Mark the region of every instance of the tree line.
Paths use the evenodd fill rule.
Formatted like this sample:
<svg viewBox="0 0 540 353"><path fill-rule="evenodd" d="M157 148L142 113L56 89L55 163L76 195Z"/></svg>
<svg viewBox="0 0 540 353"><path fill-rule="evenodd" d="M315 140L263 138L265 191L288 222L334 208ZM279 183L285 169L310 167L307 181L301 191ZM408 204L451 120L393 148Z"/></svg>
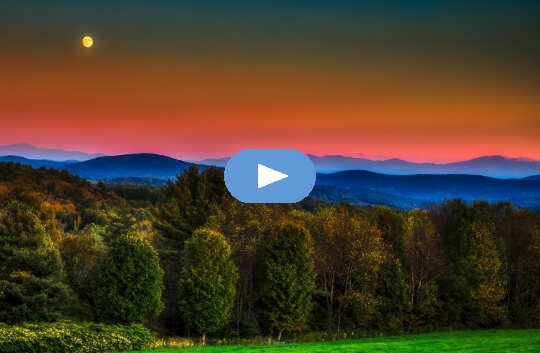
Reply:
<svg viewBox="0 0 540 353"><path fill-rule="evenodd" d="M51 321L64 317L115 323L142 322L164 334L233 337L272 335L277 338L308 332L326 332L337 337L362 331L409 332L454 328L527 327L540 325L540 213L518 209L507 203L489 204L485 202L467 204L459 200L451 200L424 210L403 211L382 207L362 207L346 204L330 204L311 199L294 205L244 204L233 199L226 190L221 169L208 168L201 173L195 166L188 169L165 188L95 185L63 172L33 169L13 164L0 164L0 322Z"/></svg>

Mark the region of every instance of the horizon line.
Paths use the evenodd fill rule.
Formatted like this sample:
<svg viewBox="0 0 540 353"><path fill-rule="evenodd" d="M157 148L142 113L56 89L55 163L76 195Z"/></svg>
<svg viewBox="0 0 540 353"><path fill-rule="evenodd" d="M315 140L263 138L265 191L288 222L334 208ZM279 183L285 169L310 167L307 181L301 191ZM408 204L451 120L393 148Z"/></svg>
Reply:
<svg viewBox="0 0 540 353"><path fill-rule="evenodd" d="M510 156L502 154L491 154L479 155L472 157L442 162L426 161L417 161L396 157L385 156L385 158L367 155L341 154L317 154L301 151L304 153L318 158L327 157L340 157L356 159L360 159L374 161L381 161L398 160L418 164L434 164L438 165L462 162L481 158L492 157L501 157L507 159L514 159L532 162L540 162L540 159L521 156ZM210 159L220 159L229 158L232 156L211 156L203 158L197 158L183 157L176 154L168 154L157 152L146 151L144 152L134 152L113 154L109 154L102 152L89 152L77 149L66 149L59 147L44 147L25 142L18 143L11 143L0 145L0 147L19 146L27 146L38 149L51 150L72 153L80 153L90 155L100 155L89 159L104 157L109 157L139 154L154 154L189 162L201 162ZM16 156L30 159L34 159L15 154L0 155L3 156Z"/></svg>

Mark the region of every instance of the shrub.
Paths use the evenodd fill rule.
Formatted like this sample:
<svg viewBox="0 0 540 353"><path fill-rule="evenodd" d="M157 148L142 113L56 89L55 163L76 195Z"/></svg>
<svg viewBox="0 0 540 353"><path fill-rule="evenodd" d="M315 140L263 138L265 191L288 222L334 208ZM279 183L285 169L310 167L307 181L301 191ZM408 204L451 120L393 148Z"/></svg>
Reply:
<svg viewBox="0 0 540 353"><path fill-rule="evenodd" d="M127 326L92 323L56 322L54 323L24 324L13 326L0 324L0 353L33 353L37 352L72 353L92 353L141 349L149 348L155 340L154 334L140 324L134 324Z"/></svg>

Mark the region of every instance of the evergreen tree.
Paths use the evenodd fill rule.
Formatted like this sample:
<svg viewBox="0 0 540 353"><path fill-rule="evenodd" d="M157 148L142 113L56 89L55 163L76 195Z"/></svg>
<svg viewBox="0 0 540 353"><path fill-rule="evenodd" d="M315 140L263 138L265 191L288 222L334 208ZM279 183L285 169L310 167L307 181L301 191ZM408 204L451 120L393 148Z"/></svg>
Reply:
<svg viewBox="0 0 540 353"><path fill-rule="evenodd" d="M163 299L167 310L162 317L168 327L176 331L184 325L178 318L181 314L178 303L181 265L178 260L182 255L182 250L185 240L189 239L195 230L201 227L211 227L215 229L215 218L219 216L226 207L224 203L231 199L225 186L223 175L223 171L212 167L206 169L200 174L198 167L193 165L178 176L175 182L170 181L164 191L166 201L158 204L156 208L153 226L162 236L157 244L161 263L165 271Z"/></svg>
<svg viewBox="0 0 540 353"><path fill-rule="evenodd" d="M180 308L185 322L196 327L202 335L203 346L206 340L206 334L211 333L223 327L230 317L236 292L235 285L237 278L237 270L231 259L231 252L230 247L225 238L221 233L205 228L200 228L194 232L193 236L184 243L184 264L180 283L181 295Z"/></svg>
<svg viewBox="0 0 540 353"><path fill-rule="evenodd" d="M0 322L13 323L23 321L50 321L59 317L67 301L69 292L67 286L61 282L63 270L60 256L51 239L53 219L40 204L36 197L30 204L14 200L8 203L4 208L0 209Z"/></svg>
<svg viewBox="0 0 540 353"><path fill-rule="evenodd" d="M113 239L107 254L99 266L96 293L97 318L105 322L122 323L142 323L158 315L163 309L161 298L163 282L163 272L159 264L159 260L156 252L146 240L134 234L130 234Z"/></svg>
<svg viewBox="0 0 540 353"><path fill-rule="evenodd" d="M283 332L297 330L305 324L312 308L312 297L315 286L312 242L309 232L302 226L290 224L282 225L279 230L273 233L267 243L264 256L265 272L265 286L263 296L267 317L273 328L278 330L278 340L280 340Z"/></svg>
<svg viewBox="0 0 540 353"><path fill-rule="evenodd" d="M167 238L179 241L181 244L191 236L196 229L205 225L210 216L217 212L218 208L224 201L228 193L226 189L223 177L223 172L213 167L208 168L200 175L197 166L193 165L177 177L176 182L169 182L165 191L168 201L160 205L156 214L156 218L155 227Z"/></svg>

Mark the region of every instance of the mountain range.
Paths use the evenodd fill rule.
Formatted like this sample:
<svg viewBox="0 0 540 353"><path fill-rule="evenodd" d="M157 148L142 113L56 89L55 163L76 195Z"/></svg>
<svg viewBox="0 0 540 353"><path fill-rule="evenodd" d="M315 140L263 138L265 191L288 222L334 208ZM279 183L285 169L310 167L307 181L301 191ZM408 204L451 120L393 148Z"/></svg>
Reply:
<svg viewBox="0 0 540 353"><path fill-rule="evenodd" d="M16 156L31 159L54 161L83 161L103 156L105 155L100 153L92 154L83 152L66 150L37 147L26 143L17 143L19 144L0 145L0 156Z"/></svg>
<svg viewBox="0 0 540 353"><path fill-rule="evenodd" d="M376 160L338 155L319 156L309 155L319 173L333 173L348 170L364 170L378 173L394 175L425 174L462 174L479 175L500 178L522 178L531 176L540 175L540 161L523 158L510 158L498 155L481 157L452 163L417 163L399 159ZM58 149L42 148L25 143L0 146L0 159L23 157L30 160L20 162L34 166L56 167L61 166L52 162L59 162L66 165L106 156L100 153L96 154ZM183 163L193 163L201 165L209 165L224 167L228 161L228 157L213 158L197 161L179 161ZM144 153L137 156L147 155L148 157L144 162L153 163L150 156L154 156L157 160L161 159L161 162L155 161L160 165L164 161L161 155ZM177 159L168 157L170 163L176 163ZM170 171L177 169L173 168L161 175L167 176ZM141 169L138 174L146 174ZM126 175L130 178L134 175Z"/></svg>
<svg viewBox="0 0 540 353"><path fill-rule="evenodd" d="M389 206L408 209L416 207L423 207L449 199L460 198L466 201L483 200L491 202L508 201L519 207L540 210L540 179L536 178L514 179L500 179L475 175L454 174L450 175L419 174L415 175L388 175L356 170L327 174L318 174L315 188L312 193L313 197L326 201L337 202L346 201L358 204L381 204Z"/></svg>
<svg viewBox="0 0 540 353"><path fill-rule="evenodd" d="M415 207L422 207L448 199L461 198L467 201L484 200L492 202L501 201L511 201L515 206L540 210L540 171L530 168L531 174L523 178L501 179L478 175L458 174L420 174L398 175L385 174L362 170L350 170L333 173L318 173L315 187L311 195L314 198L331 202L345 201L356 204L375 204L407 209ZM104 156L85 161L58 161L30 159L18 156L8 156L0 157L0 162L15 162L29 165L35 168L42 167L61 169L94 181L101 180L115 184L141 184L157 186L166 184L168 180L181 173L193 163L155 154L131 154L115 156ZM514 163L513 160L486 157L461 163L473 169L483 163L486 167L493 166L490 162ZM198 162L197 166L202 170L208 166Z"/></svg>
<svg viewBox="0 0 540 353"><path fill-rule="evenodd" d="M57 161L37 159L31 159L18 156L9 155L5 156L0 156L0 162L11 162L23 164L32 166L34 168L40 168L40 167L61 169L70 164L76 163L80 162L75 160L61 161Z"/></svg>
<svg viewBox="0 0 540 353"><path fill-rule="evenodd" d="M132 178L130 184L134 180L151 179L162 180L164 184L169 179L173 179L176 175L180 174L193 163L188 162L157 154L133 154L113 156L105 156L99 157L85 161L75 161L73 160L60 162L58 161L32 159L16 156L0 156L0 162L14 162L29 165L35 168L45 167L66 170L71 173L90 180L115 180L117 183L119 180ZM198 165L200 170L204 170L208 166ZM156 184L156 180L152 181Z"/></svg>
<svg viewBox="0 0 540 353"><path fill-rule="evenodd" d="M321 173L333 173L348 170L363 170L394 175L421 174L464 174L488 176L498 178L521 178L540 174L540 161L532 160L524 158L510 158L498 155L492 156L485 156L468 160L457 162L437 164L438 163L418 163L397 159L375 160L337 155L321 156L309 155L313 162L317 171ZM205 165L213 165L223 167L227 164L228 158L219 158L215 159L207 159L196 162Z"/></svg>

